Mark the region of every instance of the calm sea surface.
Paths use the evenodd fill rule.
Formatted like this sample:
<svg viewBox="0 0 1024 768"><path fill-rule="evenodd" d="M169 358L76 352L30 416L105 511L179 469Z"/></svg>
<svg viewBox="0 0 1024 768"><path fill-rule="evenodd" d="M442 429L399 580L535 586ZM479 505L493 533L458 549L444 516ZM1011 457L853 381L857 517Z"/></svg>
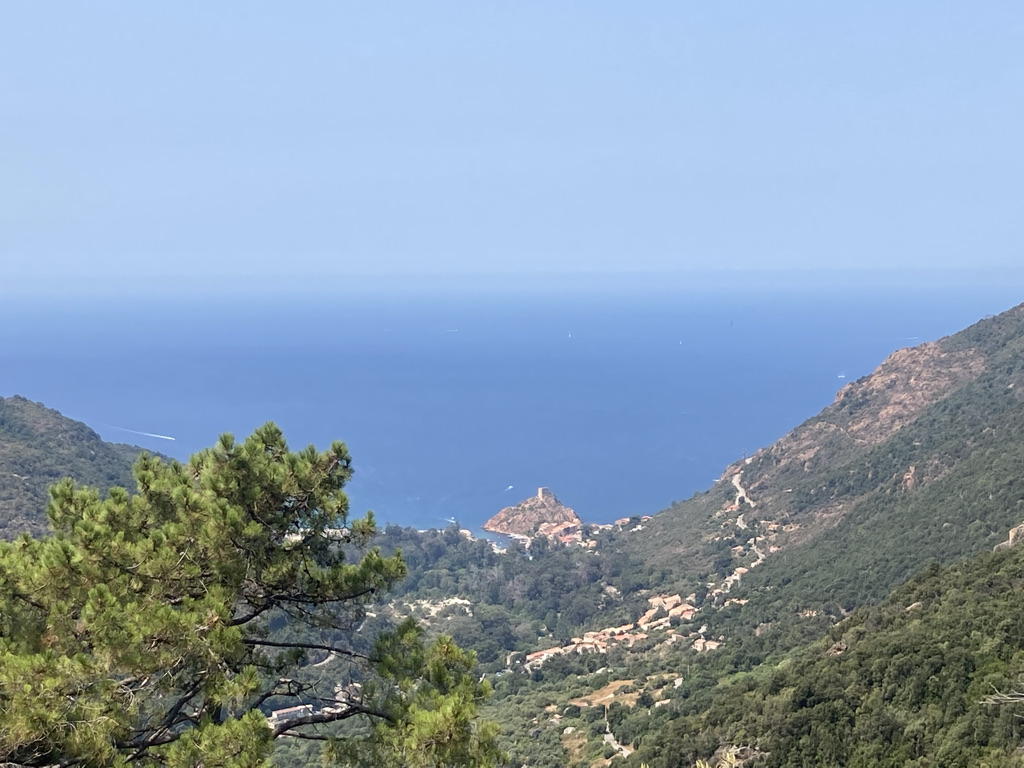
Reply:
<svg viewBox="0 0 1024 768"><path fill-rule="evenodd" d="M728 463L769 443L831 402L840 386L872 371L892 350L946 335L1023 299L1018 286L950 287L907 291L899 286L809 288L763 291L754 282L740 289L725 281L691 290L684 285L654 291L490 289L484 292L351 291L309 296L90 302L19 300L0 305L0 395L21 394L89 424L109 441L130 442L184 459L228 430L241 437L266 420L277 421L294 447L345 439L354 457L356 477L349 489L353 511L375 510L379 520L422 527L443 526L449 516L474 529L501 508L547 486L587 521L604 522L631 514L650 514L709 486ZM174 442L136 433L175 437Z"/></svg>

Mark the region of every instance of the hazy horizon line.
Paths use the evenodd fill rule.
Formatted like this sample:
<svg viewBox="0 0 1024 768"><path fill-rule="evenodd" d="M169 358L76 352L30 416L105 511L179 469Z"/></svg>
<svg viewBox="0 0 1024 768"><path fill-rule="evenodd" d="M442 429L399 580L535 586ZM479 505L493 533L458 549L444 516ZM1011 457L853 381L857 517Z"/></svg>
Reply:
<svg viewBox="0 0 1024 768"><path fill-rule="evenodd" d="M467 290L558 291L572 290L657 291L720 289L726 279L733 288L765 290L840 287L877 287L932 288L950 285L963 287L1002 286L1019 281L1024 293L1024 267L989 267L939 266L929 267L885 266L741 267L726 265L711 267L689 267L672 270L630 270L550 271L525 270L448 272L423 270L397 273L351 272L329 272L245 275L222 273L202 275L123 275L118 278L99 276L91 279L80 275L20 278L9 275L0 288L0 296L27 299L54 297L89 300L117 297L226 297L248 295L293 295L299 293L313 297L340 290L399 291L403 293L458 292Z"/></svg>

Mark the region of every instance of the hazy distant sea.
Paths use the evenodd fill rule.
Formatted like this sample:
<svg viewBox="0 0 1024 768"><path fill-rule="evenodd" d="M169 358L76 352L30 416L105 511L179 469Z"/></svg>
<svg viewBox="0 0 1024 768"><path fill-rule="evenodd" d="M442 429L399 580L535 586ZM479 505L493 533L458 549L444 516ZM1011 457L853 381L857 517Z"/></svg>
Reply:
<svg viewBox="0 0 1024 768"><path fill-rule="evenodd" d="M356 475L349 492L355 512L373 508L381 521L440 528L449 516L474 529L501 508L547 486L587 521L603 522L631 514L650 514L711 485L727 463L766 445L832 401L840 386L868 373L895 349L943 336L1024 299L1017 285L911 287L880 280L853 285L760 285L719 276L689 287L684 279L648 291L607 281L575 290L573 283L456 289L355 287L304 295L124 300L14 299L0 304L0 395L22 394L87 423L108 440L130 442L184 459L228 430L241 437L266 420L277 421L294 447L344 439L353 453Z"/></svg>

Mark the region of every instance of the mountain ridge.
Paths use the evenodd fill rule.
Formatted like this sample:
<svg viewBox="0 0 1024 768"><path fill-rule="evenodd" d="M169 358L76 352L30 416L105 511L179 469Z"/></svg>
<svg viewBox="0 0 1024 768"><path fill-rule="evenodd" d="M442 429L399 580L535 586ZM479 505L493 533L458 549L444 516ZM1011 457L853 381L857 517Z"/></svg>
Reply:
<svg viewBox="0 0 1024 768"><path fill-rule="evenodd" d="M108 443L89 427L39 403L18 395L0 398L0 539L11 539L22 533L40 535L49 531L46 510L49 499L48 488L64 477L72 476L78 483L96 487L103 491L115 486L135 489L132 466L142 448L126 444Z"/></svg>
<svg viewBox="0 0 1024 768"><path fill-rule="evenodd" d="M743 537L743 525L761 535L774 554L794 545L806 544L839 525L856 505L873 494L901 492L916 493L948 477L958 463L968 460L969 446L965 437L971 418L981 418L982 406L970 404L975 390L998 388L1012 396L1014 413L1024 391L1014 385L1023 379L1021 359L1024 355L1024 304L943 339L894 352L874 372L841 388L832 404L753 456L729 464L714 487L654 516L644 532L635 536L633 549L645 548L658 560L691 559L695 570L710 568L715 547L706 547L708 530L725 527L730 537ZM926 432L956 427L959 443L938 445ZM746 493L742 501L731 481L740 477ZM756 509L746 501L755 499Z"/></svg>

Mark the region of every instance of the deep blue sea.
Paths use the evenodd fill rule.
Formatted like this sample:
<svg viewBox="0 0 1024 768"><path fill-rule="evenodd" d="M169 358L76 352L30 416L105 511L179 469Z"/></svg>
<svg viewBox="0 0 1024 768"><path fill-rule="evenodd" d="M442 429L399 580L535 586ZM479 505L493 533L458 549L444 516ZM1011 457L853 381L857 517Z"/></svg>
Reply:
<svg viewBox="0 0 1024 768"><path fill-rule="evenodd" d="M457 289L324 286L307 294L242 293L228 298L9 299L0 306L0 395L21 394L93 426L105 439L136 444L183 459L227 431L243 436L267 419L279 423L293 447L344 439L353 453L356 476L349 488L353 511L375 510L379 520L421 527L444 527L449 516L474 529L501 508L548 486L587 521L606 522L623 515L652 513L711 485L728 463L770 443L832 401L840 386L872 371L892 350L942 336L1024 300L1020 283L917 285L912 279L802 285L719 276L692 286L682 279L643 288L606 281L575 290L573 281Z"/></svg>

